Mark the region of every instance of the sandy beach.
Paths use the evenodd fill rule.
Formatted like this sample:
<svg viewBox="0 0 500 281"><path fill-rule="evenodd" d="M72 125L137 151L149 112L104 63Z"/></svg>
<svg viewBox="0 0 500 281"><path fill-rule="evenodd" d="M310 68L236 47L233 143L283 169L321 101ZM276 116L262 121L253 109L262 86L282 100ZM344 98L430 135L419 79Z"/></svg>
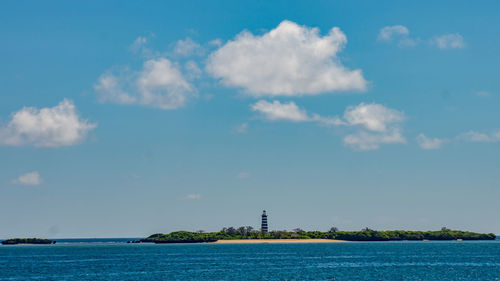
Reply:
<svg viewBox="0 0 500 281"><path fill-rule="evenodd" d="M343 240L323 239L244 239L240 240L219 240L214 243L235 244L242 244L263 243L335 243L350 242L348 241Z"/></svg>

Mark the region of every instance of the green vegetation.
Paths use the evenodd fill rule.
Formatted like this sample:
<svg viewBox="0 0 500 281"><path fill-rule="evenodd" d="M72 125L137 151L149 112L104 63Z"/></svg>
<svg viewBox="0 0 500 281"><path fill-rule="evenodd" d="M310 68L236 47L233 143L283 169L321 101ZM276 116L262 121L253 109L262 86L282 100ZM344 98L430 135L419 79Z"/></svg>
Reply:
<svg viewBox="0 0 500 281"><path fill-rule="evenodd" d="M9 239L2 241L2 244L5 245L26 244L54 244L57 242L48 239L32 238L12 238L14 239Z"/></svg>
<svg viewBox="0 0 500 281"><path fill-rule="evenodd" d="M486 234L463 231L453 230L444 228L438 231L406 231L400 230L378 231L367 228L360 231L339 231L333 226L328 232L314 231L305 231L301 229L295 229L292 231L272 231L265 234L248 226L236 228L231 227L225 228L218 232L214 232L206 233L202 231L195 232L181 231L173 232L169 234L154 234L142 240L140 242L166 243L188 243L211 242L219 240L252 239L334 239L352 241L392 241L415 240L455 240L459 239L466 240L493 240L497 237L492 233Z"/></svg>

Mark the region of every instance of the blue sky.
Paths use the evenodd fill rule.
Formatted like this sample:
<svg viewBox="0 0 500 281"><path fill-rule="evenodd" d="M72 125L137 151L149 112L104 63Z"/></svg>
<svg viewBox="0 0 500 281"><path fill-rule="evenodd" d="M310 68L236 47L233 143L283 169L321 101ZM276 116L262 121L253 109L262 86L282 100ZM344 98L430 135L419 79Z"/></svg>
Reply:
<svg viewBox="0 0 500 281"><path fill-rule="evenodd" d="M472 1L314 1L205 1L159 2L87 1L78 4L61 1L4 1L0 9L0 208L0 238L19 236L62 237L132 237L182 229L216 231L225 226L251 225L258 228L261 209L268 209L270 229L290 229L297 228L326 230L332 226L352 231L367 227L378 229L438 229L442 227L499 233L500 157L500 89L497 76L500 23L498 17L500 5L495 1L484 1L479 5Z"/></svg>

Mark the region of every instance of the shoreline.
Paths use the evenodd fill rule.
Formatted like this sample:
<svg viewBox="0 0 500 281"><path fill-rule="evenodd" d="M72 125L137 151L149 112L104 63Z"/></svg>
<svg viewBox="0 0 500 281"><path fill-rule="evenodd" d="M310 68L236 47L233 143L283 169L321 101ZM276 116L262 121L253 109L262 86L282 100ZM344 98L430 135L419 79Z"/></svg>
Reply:
<svg viewBox="0 0 500 281"><path fill-rule="evenodd" d="M237 239L233 240L218 240L212 243L223 244L246 244L267 243L339 243L352 242L350 241L343 240L325 239Z"/></svg>

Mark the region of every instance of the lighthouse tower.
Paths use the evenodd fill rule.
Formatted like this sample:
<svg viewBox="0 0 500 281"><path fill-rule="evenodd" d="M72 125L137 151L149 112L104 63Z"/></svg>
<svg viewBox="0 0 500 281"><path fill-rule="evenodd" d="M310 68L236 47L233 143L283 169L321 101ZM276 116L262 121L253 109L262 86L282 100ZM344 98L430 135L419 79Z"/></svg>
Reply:
<svg viewBox="0 0 500 281"><path fill-rule="evenodd" d="M261 230L262 234L267 234L268 232L268 228L267 217L266 210L263 210L261 226Z"/></svg>

